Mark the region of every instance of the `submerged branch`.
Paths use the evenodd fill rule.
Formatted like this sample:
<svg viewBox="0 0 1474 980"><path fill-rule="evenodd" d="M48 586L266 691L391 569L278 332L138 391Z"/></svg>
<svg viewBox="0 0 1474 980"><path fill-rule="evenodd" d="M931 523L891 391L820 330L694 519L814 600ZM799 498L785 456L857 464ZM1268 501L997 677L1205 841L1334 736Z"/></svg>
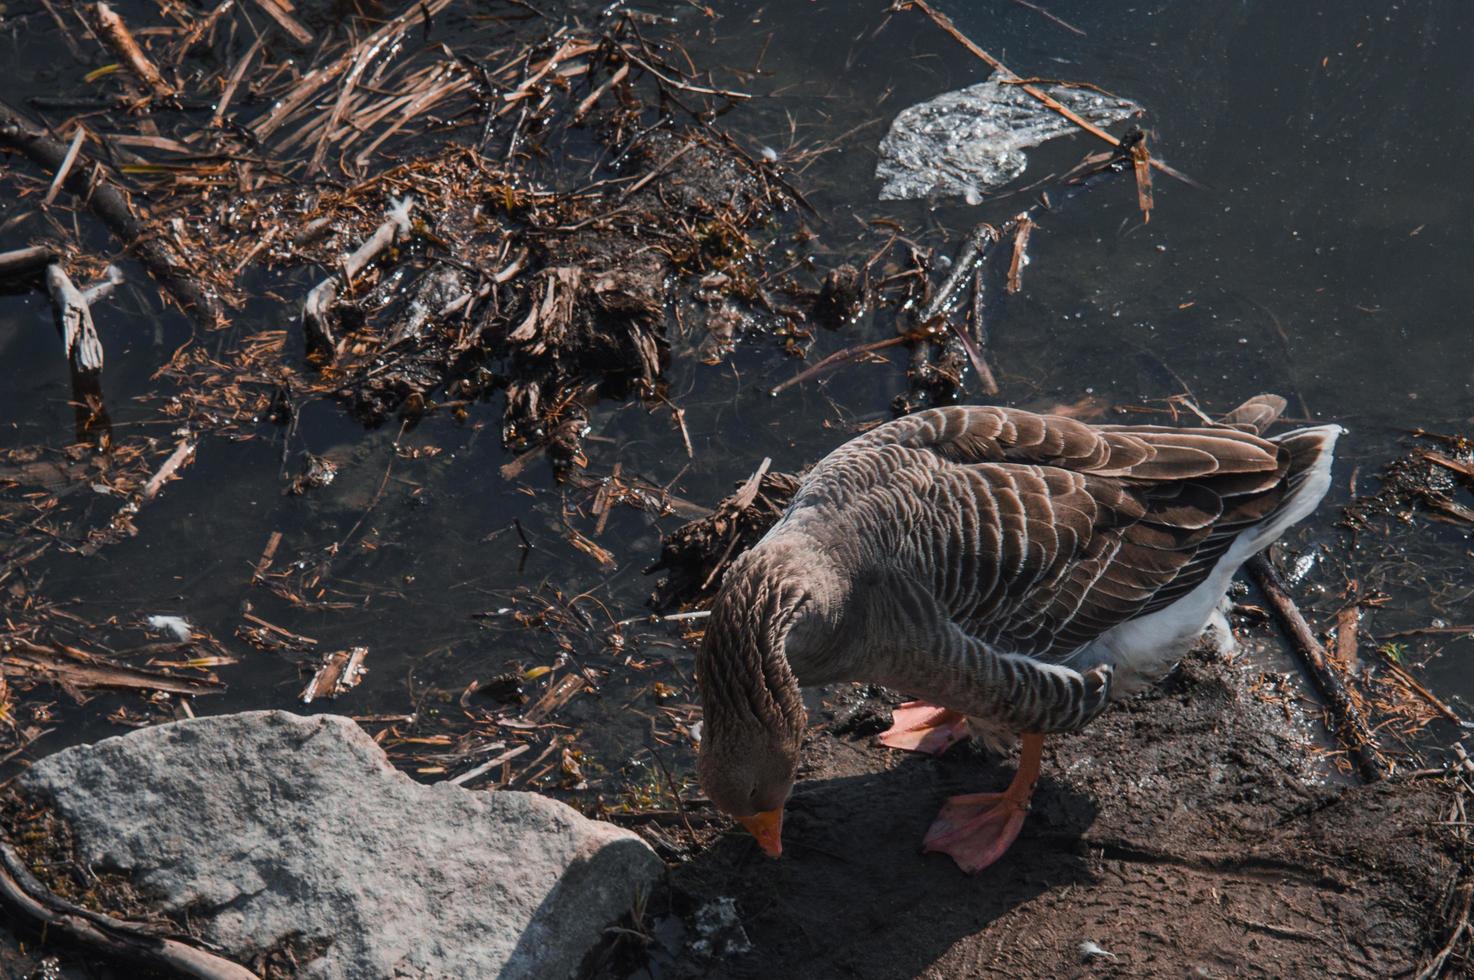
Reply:
<svg viewBox="0 0 1474 980"><path fill-rule="evenodd" d="M137 215L127 196L102 175L94 182L95 164L79 154L62 183L65 188L80 198L123 244L137 256L186 313L200 325L214 328L223 318L223 308L218 298L204 288L165 244L151 233ZM17 151L45 170L54 173L63 168L70 148L51 137L5 102L0 101L0 146Z"/></svg>

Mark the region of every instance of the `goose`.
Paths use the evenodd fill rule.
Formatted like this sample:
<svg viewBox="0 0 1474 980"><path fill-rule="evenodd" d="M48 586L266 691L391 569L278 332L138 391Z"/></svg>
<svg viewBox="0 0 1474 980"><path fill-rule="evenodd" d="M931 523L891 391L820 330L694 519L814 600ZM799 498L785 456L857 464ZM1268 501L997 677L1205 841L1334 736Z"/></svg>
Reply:
<svg viewBox="0 0 1474 980"><path fill-rule="evenodd" d="M847 681L876 683L912 694L880 741L889 746L935 753L972 734L999 745L1020 741L1019 769L1005 791L951 797L925 836L924 850L949 854L965 872L978 872L1000 858L1019 834L1038 777L1045 736L1081 729L1107 706L1166 674L1216 616L1237 568L1314 510L1328 489L1338 425L1301 428L1267 439L1264 434L1287 404L1279 396L1260 394L1215 423L1200 426L1098 425L1006 407L958 406L928 409L881 425L843 444L811 469L776 526L729 567L719 587L696 659L704 721L696 774L709 801L745 826L768 856L780 856L783 808L794 784L806 720L800 687Z"/></svg>

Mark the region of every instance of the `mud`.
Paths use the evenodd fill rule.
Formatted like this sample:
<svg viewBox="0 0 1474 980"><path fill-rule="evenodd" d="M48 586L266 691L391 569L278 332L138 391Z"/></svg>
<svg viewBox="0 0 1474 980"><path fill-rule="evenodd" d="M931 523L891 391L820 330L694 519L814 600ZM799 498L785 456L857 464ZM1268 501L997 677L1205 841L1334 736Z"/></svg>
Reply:
<svg viewBox="0 0 1474 980"><path fill-rule="evenodd" d="M1443 945L1451 930L1445 906L1467 866L1467 849L1446 824L1454 791L1434 778L1357 787L1332 781L1310 728L1253 692L1258 673L1244 654L1229 660L1201 651L1190 656L1163 685L1118 705L1082 733L1051 740L1032 812L1019 841L1000 863L972 878L959 872L947 856L920 854L921 836L947 796L1003 787L1012 764L964 744L939 760L885 749L872 738L894 700L858 686L828 693L812 716L801 779L788 806L784 858L770 861L741 832L709 832L698 855L672 871L672 891L661 899L686 921L718 899L732 898L752 952L704 962L684 950L673 957L656 941L649 963L627 975L639 977L761 977L946 978L986 976L1389 976L1412 971ZM1106 951L1086 957L1084 942Z"/></svg>
<svg viewBox="0 0 1474 980"><path fill-rule="evenodd" d="M1281 695L1284 674L1263 670L1272 657L1262 649L1217 653L1203 645L1157 687L1116 705L1083 732L1050 739L1032 813L1020 839L1002 861L974 878L960 873L946 855L922 855L919 842L947 796L1003 788L1013 765L967 743L938 759L889 750L875 742L901 697L873 686L851 685L810 693L810 729L799 783L787 808L784 859L770 862L747 836L719 819L650 837L697 852L673 870L665 907L671 920L689 924L714 903L731 898L751 952L704 961L686 948L653 942L649 960L626 974L635 977L841 976L867 979L999 976L1385 976L1413 970L1440 949L1454 929L1450 907L1459 882L1474 880L1470 845L1448 821L1461 810L1462 783L1437 777L1356 786L1344 774L1326 730ZM661 562L676 571L654 599L701 600L696 581L719 582L724 563L763 533L786 504L797 478L767 472L760 495L743 508L741 491L724 500L712 517L686 525L666 539Z"/></svg>

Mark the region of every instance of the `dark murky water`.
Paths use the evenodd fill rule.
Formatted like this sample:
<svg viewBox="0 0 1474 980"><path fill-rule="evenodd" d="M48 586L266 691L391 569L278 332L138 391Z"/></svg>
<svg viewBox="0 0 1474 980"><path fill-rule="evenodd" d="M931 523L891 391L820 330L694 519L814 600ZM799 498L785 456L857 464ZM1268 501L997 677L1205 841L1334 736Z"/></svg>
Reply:
<svg viewBox="0 0 1474 980"><path fill-rule="evenodd" d="M1092 82L1147 106L1155 151L1206 186L1197 190L1157 176L1157 212L1143 227L1130 181L1116 181L1040 218L1022 294L1000 301L991 319L991 357L1007 403L1040 409L1092 397L1109 406L1191 392L1206 409L1224 410L1257 391L1280 391L1315 418L1348 426L1330 500L1291 544L1321 558L1301 587L1310 607L1332 611L1348 577L1392 595L1368 625L1374 634L1441 621L1470 622L1467 530L1421 519L1389 536L1364 534L1355 550L1336 522L1354 483L1367 493L1381 464L1406 450L1404 429L1473 430L1474 196L1465 172L1474 150L1474 10L1452 3L1149 3L1132 6L1052 0L1047 7L1086 32L1078 37L1014 2L941 3L962 30L1022 74ZM327 454L345 463L334 485L307 497L283 496L282 431L265 423L248 442L205 439L195 464L138 518L140 534L91 558L47 556L44 591L92 621L177 612L222 640L239 662L219 669L229 693L194 701L196 713L297 705L303 678L296 660L256 650L234 636L246 600L267 620L319 639L321 649L370 646L365 683L324 709L359 715L457 713L461 690L517 665L555 665L561 652L553 636L484 613L538 607L537 595L581 611L570 656L605 676L599 693L577 696L555 719L582 734L592 790L615 802L626 783L650 779L641 751L653 726L667 732L655 681L689 698L690 651L671 627L628 626L622 652L609 645L609 623L643 613L660 532L680 523L616 507L600 540L619 562L610 572L564 542L562 493L541 463L510 484L497 471L511 457L498 446L499 403L476 406L465 424L434 415L396 441L397 425L366 433L331 403L307 408L288 451ZM698 65L741 69L717 77L758 96L720 121L750 147L774 150L822 217L810 220L826 259L863 261L874 237L859 222L893 218L919 241L948 253L978 219L1006 220L1026 201L877 203L873 148L899 109L986 77L986 68L917 13L889 15L875 3L723 3L714 18L683 2L642 4L680 20L680 34ZM686 413L693 458L665 408L607 403L593 410L592 473L607 474L614 463L689 500L711 504L768 455L779 470L803 467L843 439L853 423L884 418L904 385L904 355L850 367L772 398L767 389L801 369L772 339L753 338L724 366L703 366L696 355L699 336L674 341L669 391ZM0 448L71 441L69 388L45 296L0 296ZM104 387L115 425L169 432L136 397L190 331L135 279L96 313L109 361ZM13 1L5 14L25 23L0 39L12 99L83 92L87 69L69 56L49 18ZM354 606L324 613L296 609L249 585L251 569L272 531L284 533L278 563L343 540L363 517L334 566L330 597ZM120 730L106 715L134 699L99 696L82 708L59 702L56 731L31 746L34 755ZM1414 646L1436 690L1474 697L1473 640ZM234 318L244 331L296 323L296 300L313 281L308 273L276 283L288 306L262 299ZM1095 145L1075 136L1038 151L1020 186L1068 168ZM819 332L810 358L895 332L885 313L837 333ZM526 559L509 524L516 518L536 547ZM151 4L124 5L147 20ZM593 521L568 513L587 534Z"/></svg>

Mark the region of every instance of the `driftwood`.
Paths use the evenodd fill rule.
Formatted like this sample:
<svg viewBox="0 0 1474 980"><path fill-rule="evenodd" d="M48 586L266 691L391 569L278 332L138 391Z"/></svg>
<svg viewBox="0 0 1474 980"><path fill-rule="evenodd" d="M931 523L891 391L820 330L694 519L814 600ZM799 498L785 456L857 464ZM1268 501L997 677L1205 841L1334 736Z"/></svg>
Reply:
<svg viewBox="0 0 1474 980"><path fill-rule="evenodd" d="M21 680L46 680L68 690L104 689L156 691L186 696L224 693L224 683L212 677L189 677L117 664L58 642L45 645L15 636L0 642L0 669L5 676Z"/></svg>
<svg viewBox="0 0 1474 980"><path fill-rule="evenodd" d="M177 940L153 934L146 926L128 922L86 909L55 895L33 875L8 841L0 840L0 904L14 920L28 924L49 939L60 937L114 961L121 961L165 971L172 975L210 980L258 980L255 973L225 958Z"/></svg>
<svg viewBox="0 0 1474 980"><path fill-rule="evenodd" d="M302 323L309 350L331 355L337 343L332 326L340 287L350 287L353 281L369 263L410 232L413 198L394 199L385 220L359 248L343 259L340 269L313 288L303 302Z"/></svg>
<svg viewBox="0 0 1474 980"><path fill-rule="evenodd" d="M186 313L199 324L214 327L223 317L223 308L218 298L205 290L162 240L152 235L136 214L126 195L103 176L94 181L95 165L79 155L64 179L65 188L80 198L123 244L137 256ZM54 174L63 168L69 149L7 104L0 100L0 146L18 151L38 166Z"/></svg>
<svg viewBox="0 0 1474 980"><path fill-rule="evenodd" d="M142 501L149 501L155 498L166 482L172 478L193 453L195 445L192 439L184 438L177 446L161 467L147 482L141 492Z"/></svg>
<svg viewBox="0 0 1474 980"><path fill-rule="evenodd" d="M319 697L334 698L357 686L366 670L362 665L369 648L360 646L344 650L326 653L311 679L300 695L302 703L310 704Z"/></svg>
<svg viewBox="0 0 1474 980"><path fill-rule="evenodd" d="M1351 752L1364 778L1369 782L1381 781L1389 775L1386 764L1379 754L1370 728L1340 677L1328 663L1324 650L1288 592L1286 585L1274 566L1262 554L1250 559L1246 566L1255 583L1265 595L1298 654L1327 703L1327 707L1334 719L1336 735Z"/></svg>
<svg viewBox="0 0 1474 980"><path fill-rule="evenodd" d="M51 246L41 245L0 253L0 281L31 276L41 272L58 258L57 253Z"/></svg>
<svg viewBox="0 0 1474 980"><path fill-rule="evenodd" d="M166 483L177 475L178 471L193 458L196 442L192 436L186 435L176 446L172 453L137 493L123 505L105 527L90 532L87 541L79 551L84 555L93 555L104 545L138 533L132 521L144 505L151 501L159 494Z"/></svg>
<svg viewBox="0 0 1474 980"><path fill-rule="evenodd" d="M73 374L81 377L94 376L102 371L104 359L103 350L94 325L88 299L72 282L60 264L52 264L46 268L46 282L51 296L57 326L62 336L64 350Z"/></svg>
<svg viewBox="0 0 1474 980"><path fill-rule="evenodd" d="M97 26L103 39L146 86L155 97L162 99L173 98L176 93L173 87L167 83L155 64L142 50L122 18L105 3L97 2L94 9Z"/></svg>

